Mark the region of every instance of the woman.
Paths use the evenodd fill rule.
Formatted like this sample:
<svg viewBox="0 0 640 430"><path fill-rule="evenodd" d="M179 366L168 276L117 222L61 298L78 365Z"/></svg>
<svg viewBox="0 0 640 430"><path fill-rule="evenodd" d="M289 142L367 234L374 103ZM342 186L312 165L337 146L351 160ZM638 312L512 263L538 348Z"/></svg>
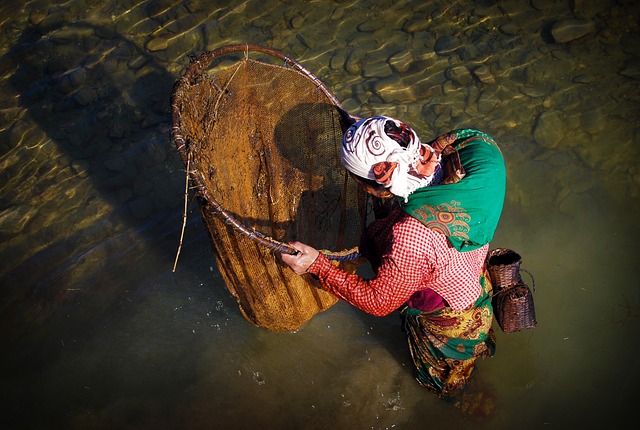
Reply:
<svg viewBox="0 0 640 430"><path fill-rule="evenodd" d="M384 218L373 221L362 235L360 253L369 260L375 272L375 278L366 280L356 274L350 274L332 265L326 257L310 246L297 242L291 244L300 252L296 255L282 255L283 261L299 274L310 273L318 277L323 288L364 311L381 317L399 309L416 371L416 378L421 385L444 397L452 396L463 388L473 369L476 358L494 354L495 346L492 329L491 284L484 265L489 245L501 214L505 193L506 177L503 157L493 139L481 132L469 129L450 132L427 144L422 144L413 130L399 120L378 116L357 121L345 134L342 147L343 165L368 193L383 200L396 196L396 204Z"/></svg>

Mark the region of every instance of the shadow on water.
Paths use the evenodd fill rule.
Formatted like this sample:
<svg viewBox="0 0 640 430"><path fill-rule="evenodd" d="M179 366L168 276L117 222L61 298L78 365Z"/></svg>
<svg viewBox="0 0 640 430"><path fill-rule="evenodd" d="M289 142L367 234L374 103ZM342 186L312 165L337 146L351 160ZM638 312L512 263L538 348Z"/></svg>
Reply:
<svg viewBox="0 0 640 430"><path fill-rule="evenodd" d="M14 174L18 180L34 182L28 198L37 209L38 231L17 232L32 237L23 255L12 255L2 281L2 324L12 329L2 331L16 341L32 331L40 332L43 351L14 354L13 360L20 363L47 360L60 348L47 344L46 325L54 321L67 333L82 334L137 286L145 277L144 270L135 269L146 258L166 258L166 267L171 268L181 221L181 191L184 187L182 167L170 148L169 133L169 96L174 79L156 60L133 43L108 29L79 22L48 27L28 27L0 62L16 70L9 81L19 95L19 101L44 134L40 140L46 160L39 162L25 161ZM1 197L2 207L11 207L19 197L20 189L15 188ZM81 302L85 320L64 321L69 309L79 309ZM23 140L3 139L13 147L3 148L3 152L22 150ZM17 135L34 131L22 129L25 121L17 121L7 133ZM46 203L40 198L43 193L54 194ZM168 235L176 237L175 242L160 240ZM171 243L173 249L161 245Z"/></svg>
<svg viewBox="0 0 640 430"><path fill-rule="evenodd" d="M282 143L279 147L282 156L297 169L308 174L317 174L325 178L322 186L319 190L303 192L296 214L296 224L306 226L303 235L297 236L294 229L289 228L286 240L299 240L317 248L338 251L358 245L366 214L360 214L361 209L367 212L371 211L370 202L363 208L358 208L353 198L341 223L339 203L343 197L343 175L345 171L340 161L333 158L340 155L340 150L321 140L326 133L318 124L314 125L311 118L323 117L318 113L319 107L303 102L283 114L275 129L275 141ZM412 375L412 368L405 336L401 329L400 318L395 313L386 318L379 318L354 308L349 311L358 318L361 324L369 334L367 338L371 347L380 346L391 356L393 360L404 367L406 374ZM304 146L286 144L292 141L291 136L304 136L308 141L317 143ZM374 277L369 265L365 263L358 268L358 273L366 279ZM339 110L339 117L342 122L341 127L346 130L353 121L344 111ZM359 185L349 178L350 185L362 192ZM331 308L324 312L330 314L340 311ZM295 130L296 124L302 130ZM340 234L339 225L343 230Z"/></svg>
<svg viewBox="0 0 640 430"><path fill-rule="evenodd" d="M345 221L340 222L338 204L342 196L342 178L345 171L340 161L336 161L333 157L339 156L340 150L326 144L308 145L304 149L297 145L283 145L279 148L282 156L296 168L308 174L312 168L315 173L334 180L324 180L322 188L313 192L307 191L302 194L296 218L297 223L308 226L303 237L295 237L293 232L289 230L291 240L299 240L320 249L341 251L334 242L339 226L343 227L344 238L338 240L345 249L358 245L364 221L360 218L368 214L361 214L359 210L372 211L370 200L365 208L358 208L354 201L348 206ZM405 335L402 331L399 315L395 312L386 318L377 317L352 307L349 312L354 315L368 335L364 337L370 348L382 347L396 363L403 367L405 375L413 376L412 365ZM315 129L310 118L318 118L318 114L309 115L318 108L307 104L301 104L284 113L275 130L275 142L289 142L292 136L300 135L309 136L310 141L314 142L325 134L320 132L317 136L307 131ZM367 263L360 265L357 272L367 280L375 275ZM352 121L343 111L338 111L345 130ZM306 132L302 133L292 129L292 124L299 124ZM311 219L306 219L305 208L313 208ZM326 313L331 314L340 311L331 307ZM359 185L349 179L351 185L360 191Z"/></svg>

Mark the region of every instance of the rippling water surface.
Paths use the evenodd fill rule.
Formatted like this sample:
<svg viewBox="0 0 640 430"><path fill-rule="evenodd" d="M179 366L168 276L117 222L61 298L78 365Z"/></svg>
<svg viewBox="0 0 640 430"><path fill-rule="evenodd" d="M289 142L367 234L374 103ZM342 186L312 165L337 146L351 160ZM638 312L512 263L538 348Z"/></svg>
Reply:
<svg viewBox="0 0 640 430"><path fill-rule="evenodd" d="M640 9L635 1L510 0L506 1L238 1L4 1L0 6L0 280L1 377L0 422L3 428L426 428L585 428L626 424L639 393L635 343L640 321L640 286L637 281L639 193ZM498 330L498 355L480 362L469 390L479 397L477 409L439 401L414 382L397 314L375 319L341 302L318 316L296 333L274 333L252 326L242 316L216 270L206 232L192 201L178 271L172 272L182 221L183 167L170 141L169 96L192 54L242 42L265 44L290 54L324 81L353 115L387 114L413 123L424 141L454 128L474 127L493 135L503 148L509 174L505 211L492 246L516 249L535 278L538 328L506 336Z"/></svg>

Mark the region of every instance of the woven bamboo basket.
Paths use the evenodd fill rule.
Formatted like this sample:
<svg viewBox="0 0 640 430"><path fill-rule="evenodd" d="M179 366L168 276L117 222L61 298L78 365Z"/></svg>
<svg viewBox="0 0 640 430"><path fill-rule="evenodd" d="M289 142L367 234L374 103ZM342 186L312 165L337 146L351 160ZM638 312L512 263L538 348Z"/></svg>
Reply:
<svg viewBox="0 0 640 430"><path fill-rule="evenodd" d="M528 285L523 282L520 272L524 271L531 276L535 292L535 281L531 273L521 267L522 259L518 252L505 248L497 248L488 252L487 261L487 267L493 286L493 301L494 315L501 329L506 333L512 333L531 328L537 327L533 295Z"/></svg>
<svg viewBox="0 0 640 430"><path fill-rule="evenodd" d="M321 289L318 282L309 275L299 276L283 264L276 254L297 252L287 242L298 240L321 249L337 264L353 273L358 256L357 247L366 212L364 194L341 165L340 151L343 133L353 121L327 87L301 64L278 51L264 46L243 44L226 46L194 57L181 78L176 82L172 95L172 138L188 171L204 223L208 231L217 267L227 287L236 299L242 314L252 324L273 331L296 331L316 314L337 303L337 298Z"/></svg>
<svg viewBox="0 0 640 430"><path fill-rule="evenodd" d="M490 251L487 257L487 269L490 275L495 294L499 293L503 290L519 284L522 281L520 273L520 268L522 260L520 255L516 252L510 249L504 248L497 248Z"/></svg>
<svg viewBox="0 0 640 430"><path fill-rule="evenodd" d="M494 314L497 321L504 333L512 333L527 329L536 327L537 325L533 296L529 287L525 284L519 284L509 288L498 295L494 300Z"/></svg>

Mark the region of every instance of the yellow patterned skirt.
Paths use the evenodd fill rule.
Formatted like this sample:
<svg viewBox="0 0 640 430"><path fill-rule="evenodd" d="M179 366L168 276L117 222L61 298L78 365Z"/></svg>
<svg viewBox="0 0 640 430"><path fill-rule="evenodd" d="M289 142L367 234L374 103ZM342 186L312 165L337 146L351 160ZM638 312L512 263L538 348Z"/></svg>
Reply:
<svg viewBox="0 0 640 430"><path fill-rule="evenodd" d="M484 268L480 281L483 288L479 297L473 305L462 311L456 311L448 307L430 312L423 312L406 306L400 311L416 373L416 379L421 385L443 397L452 397L460 392L473 372L475 361L478 357L493 356L495 352L495 337L492 329L493 311L491 302L492 286L487 272Z"/></svg>

